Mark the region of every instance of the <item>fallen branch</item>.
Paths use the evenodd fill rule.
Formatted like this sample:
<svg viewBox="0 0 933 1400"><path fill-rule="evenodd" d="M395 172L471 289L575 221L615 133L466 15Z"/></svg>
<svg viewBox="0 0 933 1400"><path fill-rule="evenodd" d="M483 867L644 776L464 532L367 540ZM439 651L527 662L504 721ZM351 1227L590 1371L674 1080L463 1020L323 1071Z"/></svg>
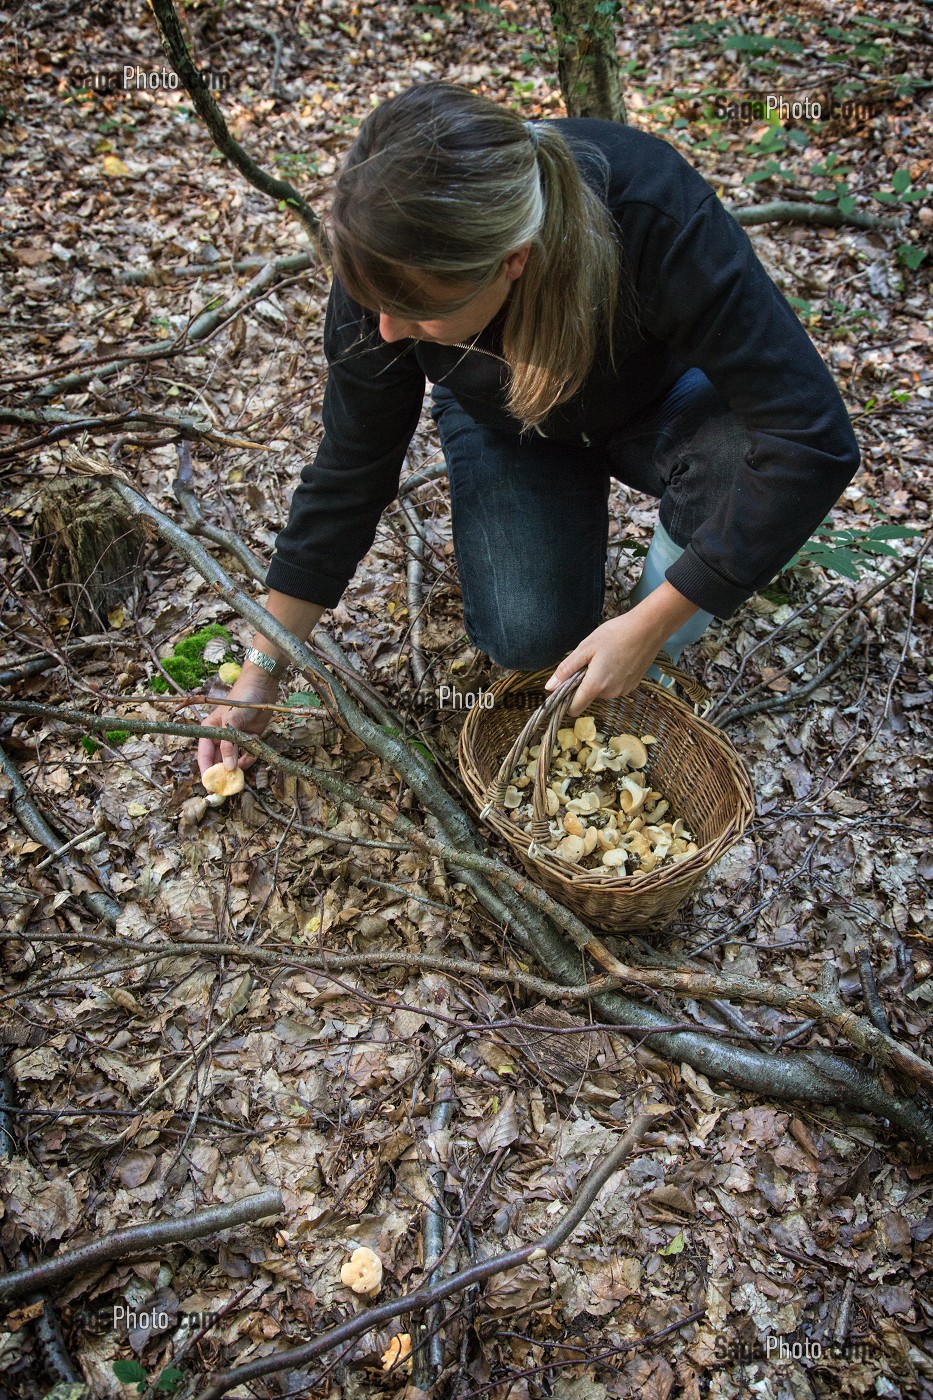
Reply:
<svg viewBox="0 0 933 1400"><path fill-rule="evenodd" d="M888 1036L892 1033L882 1004L872 970L867 947L863 944L856 947L856 959L865 1005L872 1022L879 1031Z"/></svg>
<svg viewBox="0 0 933 1400"><path fill-rule="evenodd" d="M151 343L121 357L104 359L100 362L90 361L95 367L87 367L46 384L34 393L37 399L46 399L82 389L93 380L111 378L121 370L141 361L149 361L183 353L193 346L203 343L251 302L261 300L273 286L278 273L274 263L267 264L243 289L217 307L215 298L194 318L171 345L164 340Z"/></svg>
<svg viewBox="0 0 933 1400"><path fill-rule="evenodd" d="M318 217L302 197L288 182L270 175L260 167L230 133L223 115L213 98L187 47L172 0L151 0L151 6L161 31L165 51L217 148L252 185L278 204L284 204L298 215L322 263L326 265L329 261L326 239Z"/></svg>
<svg viewBox="0 0 933 1400"><path fill-rule="evenodd" d="M94 418L69 413L64 410L52 408L33 410L0 408L0 422L48 426L48 431L40 440L46 445L63 437L101 428L110 429L134 423L141 423L170 428L187 438L202 439L215 445L265 451L276 451L266 444L253 442L216 431L210 423L184 416L138 410Z"/></svg>
<svg viewBox="0 0 933 1400"><path fill-rule="evenodd" d="M415 507L406 507L402 502L402 511L408 523L407 543L408 555L406 582L406 599L409 616L410 665L416 689L420 691L428 671L423 648L424 618L423 579L424 567L424 539Z"/></svg>
<svg viewBox="0 0 933 1400"><path fill-rule="evenodd" d="M773 222L781 223L794 222L809 225L836 227L851 226L864 229L897 229L901 221L894 217L877 215L855 210L845 215L836 205L820 203L776 200L768 203L749 205L727 206L728 211L741 226L753 226Z"/></svg>
<svg viewBox="0 0 933 1400"><path fill-rule="evenodd" d="M234 1227L281 1214L283 1207L281 1193L276 1190L268 1190L227 1205L210 1207L176 1219L163 1219L118 1231L108 1236L30 1268L0 1276L0 1300L11 1299L37 1289L46 1289L80 1272L112 1260L135 1258L159 1252L164 1246L205 1237Z"/></svg>
<svg viewBox="0 0 933 1400"><path fill-rule="evenodd" d="M118 275L123 282L134 285L162 285L168 281L191 276L205 276L220 272L244 272L261 270L273 262L279 271L290 272L306 270L316 265L316 259L309 253L298 253L271 259L256 255L239 259L219 258L216 262L184 265L166 269L157 265L143 268L128 269Z"/></svg>
<svg viewBox="0 0 933 1400"><path fill-rule="evenodd" d="M819 671L812 679L803 686L771 698L729 710L716 721L721 728L739 719L747 718L755 714L780 712L795 707L802 701L807 698L838 670L842 667L845 663L865 641L864 634L859 633L843 650L840 654Z"/></svg>
<svg viewBox="0 0 933 1400"><path fill-rule="evenodd" d="M67 853L56 865L56 872L62 888L72 889L91 913L111 925L115 925L122 911L119 903L92 881L82 864L71 855ZM4 750L0 746L0 768L11 783L13 809L21 824L31 837L52 852L60 851L63 843L45 820L31 799L17 769Z"/></svg>
<svg viewBox="0 0 933 1400"><path fill-rule="evenodd" d="M402 1297L371 1308L310 1342L232 1369L214 1378L195 1400L217 1400L236 1386L303 1365L335 1347L343 1345L405 1313L422 1311L434 1306L452 1295L501 1273L550 1256L566 1241L588 1212L606 1181L624 1164L657 1115L647 1113L640 1116L606 1157L592 1168L573 1203L549 1232L538 1241L473 1265L439 1282Z"/></svg>
<svg viewBox="0 0 933 1400"><path fill-rule="evenodd" d="M50 653L30 658L14 665L6 670L0 671L0 685L12 685L25 678L54 669L59 666L66 665L71 656L78 652L95 650L102 646L111 644L112 638L104 636L88 638L64 644L61 654Z"/></svg>

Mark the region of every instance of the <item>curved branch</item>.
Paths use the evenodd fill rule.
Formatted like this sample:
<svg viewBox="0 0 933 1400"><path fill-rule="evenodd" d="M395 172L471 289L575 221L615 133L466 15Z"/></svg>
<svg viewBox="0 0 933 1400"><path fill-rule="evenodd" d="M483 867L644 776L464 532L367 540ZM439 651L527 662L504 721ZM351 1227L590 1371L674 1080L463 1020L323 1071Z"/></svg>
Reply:
<svg viewBox="0 0 933 1400"><path fill-rule="evenodd" d="M12 805L17 818L30 836L52 852L60 852L63 843L48 824L32 801L17 769L4 750L0 747L0 768L12 785ZM122 913L121 905L108 894L95 887L80 863L73 856L65 855L57 865L59 876L66 878L88 910L113 927Z"/></svg>
<svg viewBox="0 0 933 1400"><path fill-rule="evenodd" d="M318 217L298 192L286 181L271 176L256 163L230 133L223 115L211 96L207 85L193 61L184 38L172 0L149 0L162 34L164 48L218 149L253 186L278 203L282 202L295 211L309 235L322 262L327 265L329 260L325 236Z"/></svg>

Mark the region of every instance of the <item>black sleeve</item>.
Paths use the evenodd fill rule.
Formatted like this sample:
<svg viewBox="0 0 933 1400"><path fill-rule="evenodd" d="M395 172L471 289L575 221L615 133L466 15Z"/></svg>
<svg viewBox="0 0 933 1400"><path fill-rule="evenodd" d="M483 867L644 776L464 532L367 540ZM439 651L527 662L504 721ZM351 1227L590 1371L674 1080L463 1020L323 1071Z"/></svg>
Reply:
<svg viewBox="0 0 933 1400"><path fill-rule="evenodd" d="M666 572L669 581L700 608L726 618L775 575L821 523L859 467L859 450L842 400L831 374L798 319L760 263L746 234L710 191L682 226L655 211L655 237L647 243L638 281L651 283L642 298L645 328L674 351L683 364L700 367L747 428L752 443L728 493L694 535L682 557Z"/></svg>
<svg viewBox="0 0 933 1400"><path fill-rule="evenodd" d="M322 413L324 434L315 456L303 468L291 501L287 526L279 533L266 579L267 588L328 607L336 605L358 565L371 546L381 514L397 494L401 465L419 419L425 391L425 378L415 359L411 340L389 344L380 339L376 317L362 309L334 279L325 318L324 348L329 368Z"/></svg>

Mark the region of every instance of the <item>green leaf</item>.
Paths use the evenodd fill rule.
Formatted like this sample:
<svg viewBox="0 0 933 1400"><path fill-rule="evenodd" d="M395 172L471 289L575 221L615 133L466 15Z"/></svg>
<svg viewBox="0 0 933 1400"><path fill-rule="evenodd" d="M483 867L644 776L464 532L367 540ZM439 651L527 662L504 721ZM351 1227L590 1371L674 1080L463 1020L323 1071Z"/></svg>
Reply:
<svg viewBox="0 0 933 1400"><path fill-rule="evenodd" d="M838 208L843 215L848 215L852 213L856 206L856 202L854 198L848 195L845 195L838 200Z"/></svg>
<svg viewBox="0 0 933 1400"><path fill-rule="evenodd" d="M806 317L812 316L813 312L811 303L805 299L793 295L789 295L785 298L795 309L799 311Z"/></svg>
<svg viewBox="0 0 933 1400"><path fill-rule="evenodd" d="M116 1378L124 1383L145 1382L147 1378L147 1372L138 1361L129 1359L119 1359L113 1362L113 1371Z"/></svg>
<svg viewBox="0 0 933 1400"><path fill-rule="evenodd" d="M911 177L906 169L901 168L896 170L892 178L892 187L897 195L903 195L909 187L911 183Z"/></svg>
<svg viewBox="0 0 933 1400"><path fill-rule="evenodd" d="M757 55L767 54L776 49L786 53L803 53L803 45L798 41L789 39L769 36L742 34L734 34L727 37L725 41L725 48L740 52L745 52Z"/></svg>
<svg viewBox="0 0 933 1400"><path fill-rule="evenodd" d="M680 1254L683 1250L685 1245L684 1233L681 1231L665 1246L658 1251L661 1256L675 1256Z"/></svg>
<svg viewBox="0 0 933 1400"><path fill-rule="evenodd" d="M294 707L308 707L317 708L321 707L322 702L315 692L293 692L287 697L285 702L287 706Z"/></svg>
<svg viewBox="0 0 933 1400"><path fill-rule="evenodd" d="M811 196L814 201L821 203L833 202L836 198L836 191L824 189L815 191Z"/></svg>
<svg viewBox="0 0 933 1400"><path fill-rule="evenodd" d="M169 1366L160 1373L155 1385L155 1390L172 1393L180 1387L184 1379L182 1371L177 1367Z"/></svg>
<svg viewBox="0 0 933 1400"><path fill-rule="evenodd" d="M912 271L917 269L927 256L926 251L908 243L900 245L897 251L898 260Z"/></svg>
<svg viewBox="0 0 933 1400"><path fill-rule="evenodd" d="M862 551L867 553L897 557L897 552L891 545L884 542L866 539L860 542L858 547Z"/></svg>
<svg viewBox="0 0 933 1400"><path fill-rule="evenodd" d="M868 533L867 538L874 540L886 540L911 538L920 535L924 532L918 528L896 525L878 525L871 528Z"/></svg>
<svg viewBox="0 0 933 1400"><path fill-rule="evenodd" d="M872 197L879 201L884 203L893 204L898 202L898 198L896 194L889 192L875 192Z"/></svg>
<svg viewBox="0 0 933 1400"><path fill-rule="evenodd" d="M433 764L436 764L436 759L428 747L420 741L415 739L408 739L409 746L416 749L429 761Z"/></svg>
<svg viewBox="0 0 933 1400"><path fill-rule="evenodd" d="M912 189L905 192L901 197L901 203L919 202L927 198L931 192L927 189Z"/></svg>
<svg viewBox="0 0 933 1400"><path fill-rule="evenodd" d="M822 559L815 561L829 572L837 573L853 580L858 580L860 576L857 557L853 552L842 549L838 549L831 551L827 551Z"/></svg>

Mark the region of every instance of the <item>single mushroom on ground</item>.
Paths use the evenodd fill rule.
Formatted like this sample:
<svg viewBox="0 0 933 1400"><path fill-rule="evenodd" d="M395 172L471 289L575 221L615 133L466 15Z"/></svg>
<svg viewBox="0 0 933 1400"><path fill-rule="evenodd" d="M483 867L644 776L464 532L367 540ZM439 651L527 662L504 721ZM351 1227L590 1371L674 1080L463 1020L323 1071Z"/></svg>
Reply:
<svg viewBox="0 0 933 1400"><path fill-rule="evenodd" d="M245 775L243 769L239 767L229 771L222 762L213 765L205 770L202 775L202 783L206 791L222 800L243 790L245 786Z"/></svg>
<svg viewBox="0 0 933 1400"><path fill-rule="evenodd" d="M340 1273L341 1281L355 1293L374 1297L382 1285L383 1267L380 1258L373 1250L367 1247L358 1247L352 1253L349 1260L344 1263Z"/></svg>
<svg viewBox="0 0 933 1400"><path fill-rule="evenodd" d="M383 1371L389 1371L405 1365L409 1362L412 1350L410 1333L401 1333L393 1336L382 1356L382 1365Z"/></svg>

